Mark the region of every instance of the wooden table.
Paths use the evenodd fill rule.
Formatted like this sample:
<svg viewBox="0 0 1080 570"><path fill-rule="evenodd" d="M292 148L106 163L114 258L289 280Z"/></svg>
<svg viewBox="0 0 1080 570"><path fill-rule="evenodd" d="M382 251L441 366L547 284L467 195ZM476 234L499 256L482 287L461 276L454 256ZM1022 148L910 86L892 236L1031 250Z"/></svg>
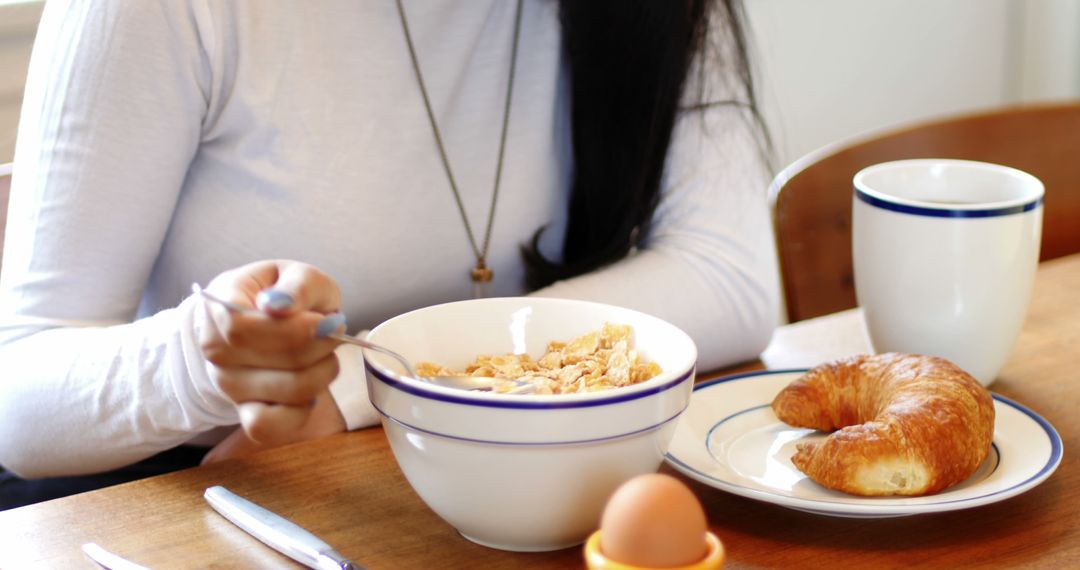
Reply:
<svg viewBox="0 0 1080 570"><path fill-rule="evenodd" d="M295 568L294 564L230 524L207 506L201 496L205 488L219 483L307 527L356 561L372 568L583 568L580 548L537 554L508 553L482 547L465 540L427 508L409 487L393 458L381 429L373 428L270 451L245 459L181 472L0 513L0 568L90 568L79 547L90 540L150 568ZM754 567L881 568L908 566L953 567L959 566L1080 568L1080 468L1075 451L1080 447L1080 386L1075 369L1080 345L1080 254L1040 265L1028 319L1010 361L992 389L1037 411L1057 428L1064 441L1065 457L1059 469L1044 483L1026 493L1003 502L967 510L892 519L858 520L812 515L731 495L685 479L704 503L712 530L724 541L729 553L728 568ZM803 365L864 347L858 312L848 312L783 327L762 359L778 366ZM761 361L737 369L762 368Z"/></svg>

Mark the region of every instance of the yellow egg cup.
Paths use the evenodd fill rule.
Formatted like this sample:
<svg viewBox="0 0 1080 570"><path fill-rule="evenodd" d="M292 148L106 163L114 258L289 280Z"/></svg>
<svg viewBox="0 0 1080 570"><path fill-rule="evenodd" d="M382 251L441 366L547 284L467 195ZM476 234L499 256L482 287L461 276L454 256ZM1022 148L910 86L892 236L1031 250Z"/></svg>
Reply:
<svg viewBox="0 0 1080 570"><path fill-rule="evenodd" d="M615 561L605 556L600 549L601 530L596 530L585 543L585 558L588 570L660 570L631 565ZM725 558L725 551L722 543L713 533L706 531L707 551L705 557L699 561L688 565L666 568L662 570L719 570L723 566Z"/></svg>

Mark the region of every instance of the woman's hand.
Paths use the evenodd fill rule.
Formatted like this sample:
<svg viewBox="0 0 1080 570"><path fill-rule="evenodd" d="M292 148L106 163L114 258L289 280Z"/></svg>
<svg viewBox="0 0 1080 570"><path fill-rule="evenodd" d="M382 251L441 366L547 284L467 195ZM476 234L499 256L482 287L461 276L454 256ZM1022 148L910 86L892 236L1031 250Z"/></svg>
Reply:
<svg viewBox="0 0 1080 570"><path fill-rule="evenodd" d="M303 439L304 429L309 423L319 395L326 393L329 384L338 374L339 366L334 350L339 342L316 337L316 329L326 316L340 310L340 292L335 282L313 266L293 261L261 261L223 273L209 283L205 289L218 297L244 307L255 308L260 312L234 312L216 304L205 303L204 318L197 321L199 341L204 357L209 360L212 380L237 405L242 426L248 437L256 443L273 446Z"/></svg>
<svg viewBox="0 0 1080 570"><path fill-rule="evenodd" d="M346 427L345 421L329 393L325 392L316 397L316 404L308 421L296 436L295 441L311 440L344 431ZM213 448L203 459L201 463L205 465L244 456L277 446L256 442L249 438L243 429L238 428Z"/></svg>

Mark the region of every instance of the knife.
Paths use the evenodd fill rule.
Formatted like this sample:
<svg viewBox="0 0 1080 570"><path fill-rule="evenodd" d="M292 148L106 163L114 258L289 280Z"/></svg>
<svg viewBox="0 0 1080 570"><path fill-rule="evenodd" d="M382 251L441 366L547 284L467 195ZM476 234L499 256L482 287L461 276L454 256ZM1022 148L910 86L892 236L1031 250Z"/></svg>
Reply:
<svg viewBox="0 0 1080 570"><path fill-rule="evenodd" d="M106 550L95 543L84 543L81 548L85 555L98 565L105 569L112 570L148 570L146 567L136 564Z"/></svg>
<svg viewBox="0 0 1080 570"><path fill-rule="evenodd" d="M363 570L363 567L350 561L316 536L298 525L220 486L213 486L206 489L204 496L211 507L228 520L265 544L309 568L324 570Z"/></svg>

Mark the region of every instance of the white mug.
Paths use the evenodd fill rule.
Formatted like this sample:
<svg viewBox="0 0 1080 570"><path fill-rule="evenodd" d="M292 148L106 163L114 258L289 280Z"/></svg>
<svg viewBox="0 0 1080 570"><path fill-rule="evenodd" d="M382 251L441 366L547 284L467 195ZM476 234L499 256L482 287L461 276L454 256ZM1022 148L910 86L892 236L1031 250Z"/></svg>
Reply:
<svg viewBox="0 0 1080 570"><path fill-rule="evenodd" d="M864 313L869 337L876 352L900 352L941 356L963 368L984 385L991 384L1006 361L1025 318L1038 259L1041 236L1044 186L1036 177L1017 169L994 164L952 159L916 159L877 164L859 171L854 178L852 241L856 295Z"/></svg>

